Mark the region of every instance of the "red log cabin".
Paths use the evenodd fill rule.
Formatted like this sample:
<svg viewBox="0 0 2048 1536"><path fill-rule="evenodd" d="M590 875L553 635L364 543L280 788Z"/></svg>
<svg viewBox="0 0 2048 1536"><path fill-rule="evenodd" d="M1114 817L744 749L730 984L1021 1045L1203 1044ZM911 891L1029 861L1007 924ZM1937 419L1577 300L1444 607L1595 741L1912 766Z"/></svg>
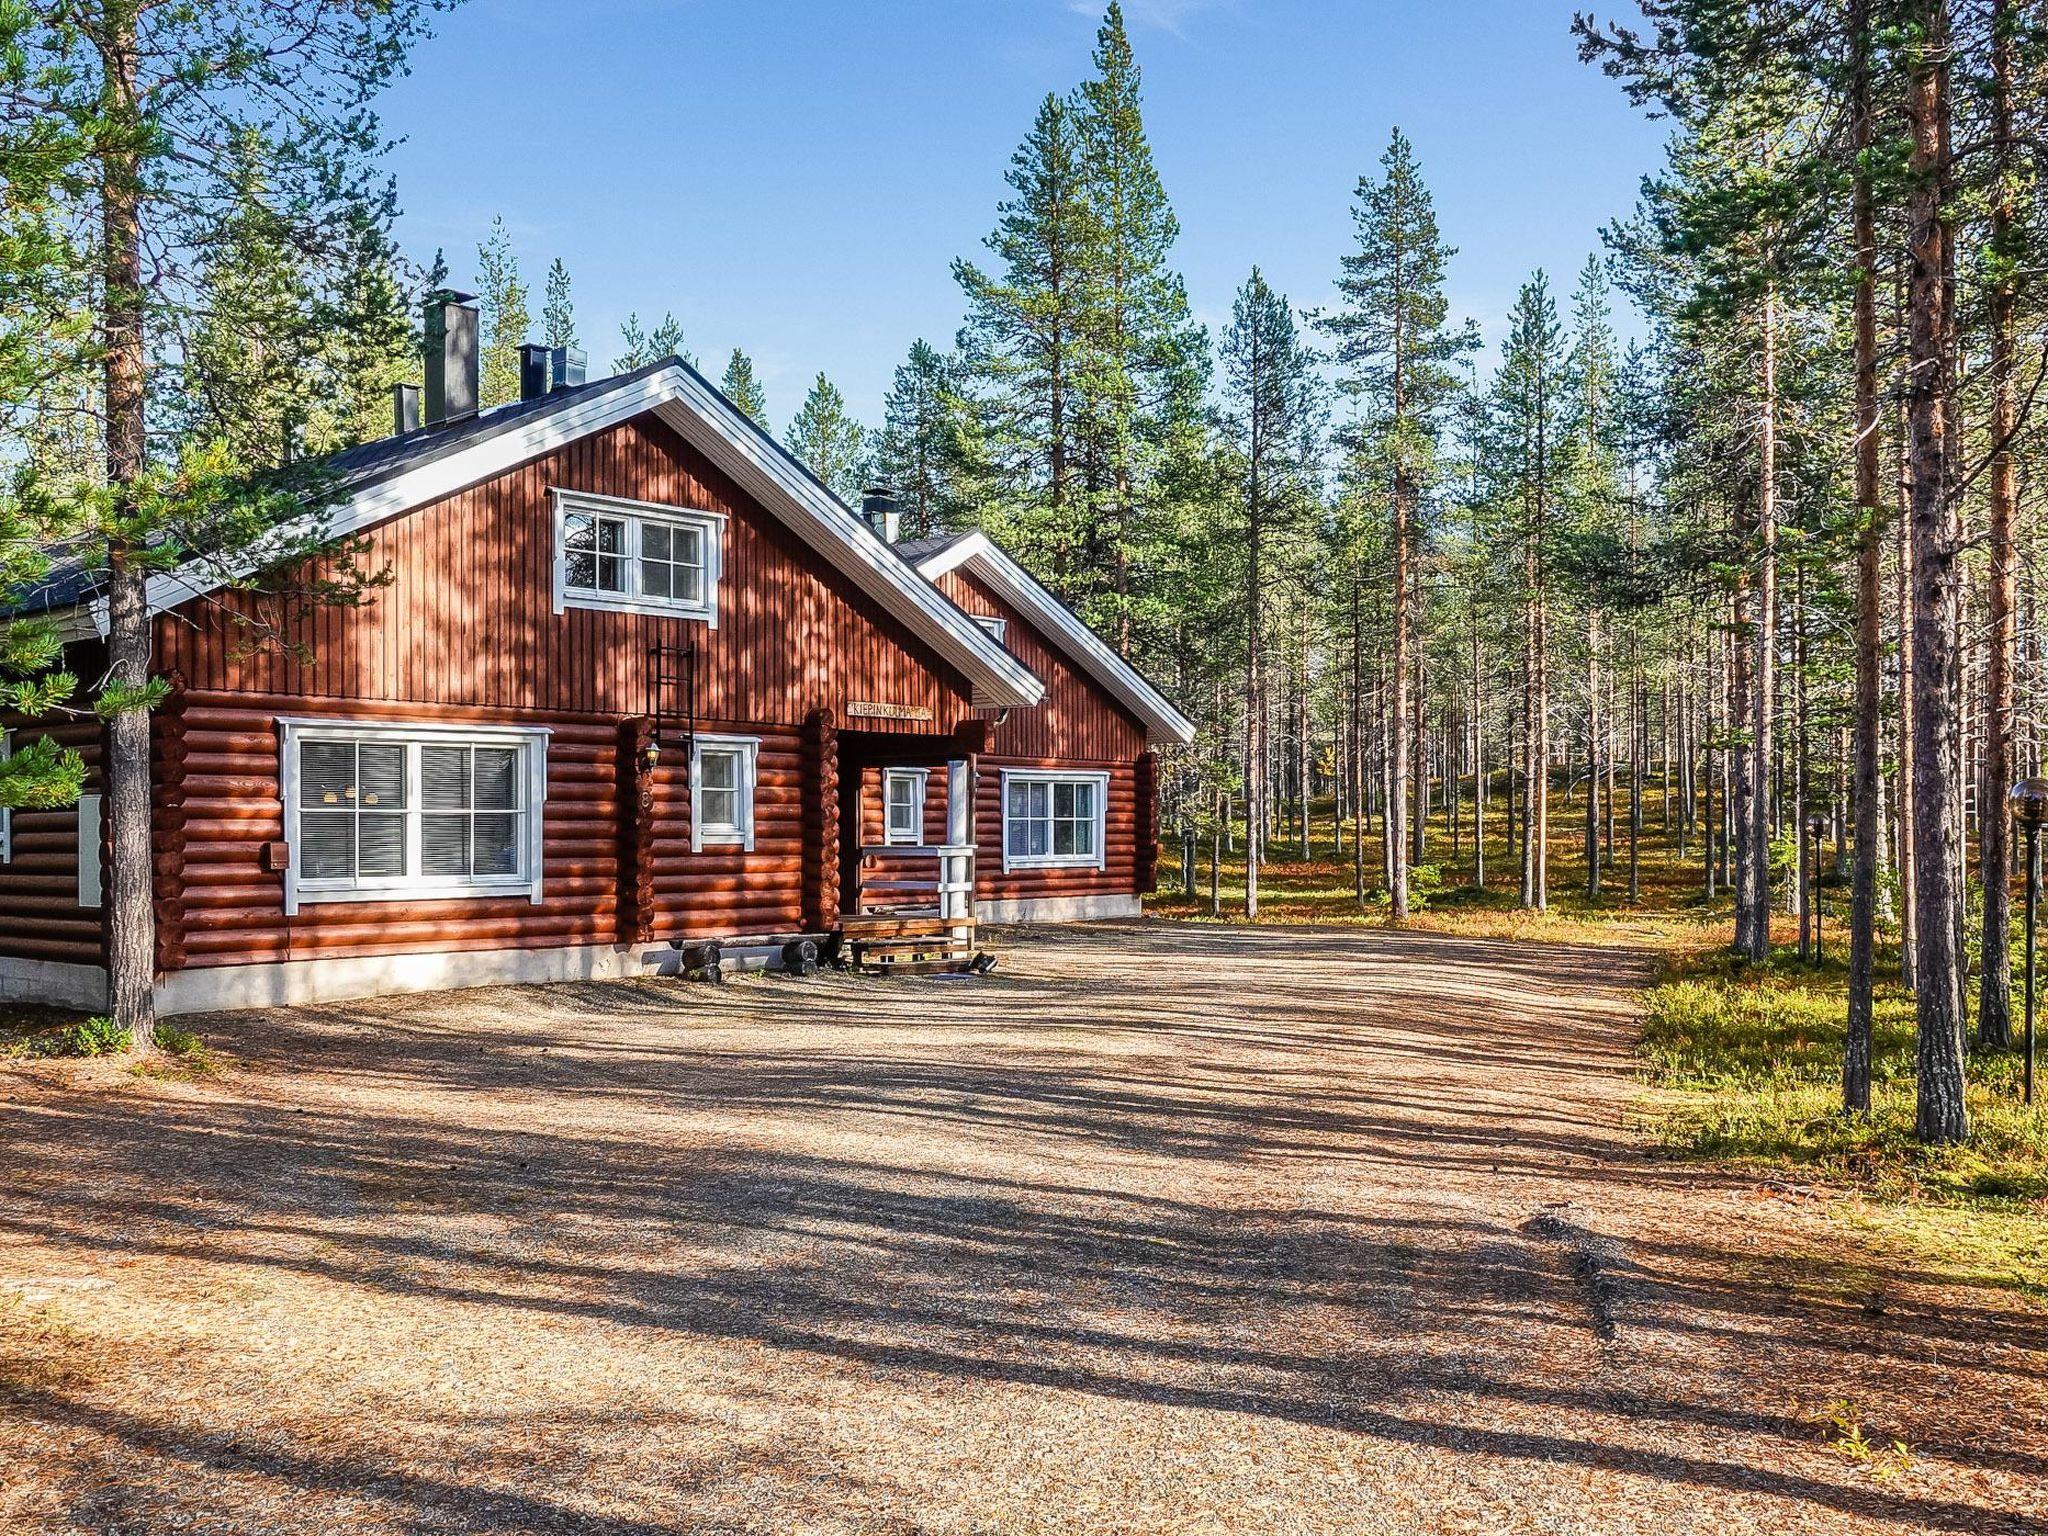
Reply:
<svg viewBox="0 0 2048 1536"><path fill-rule="evenodd" d="M325 529L362 540L357 564L389 575L361 606L315 609L305 646L256 651L239 616L258 598L196 564L152 579L158 669L173 685L152 726L158 1008L173 1013L481 984L624 976L677 969L689 944L714 939L771 955L796 936L836 936L881 912L1029 922L1134 915L1155 877L1155 742L1187 742L1193 729L1173 706L981 532L898 544L884 498L852 512L689 367L676 360L585 383L574 353L526 348L522 400L475 411L475 310L458 296L430 308L425 425L417 392L400 391L396 433L331 461L341 489ZM0 997L101 1007L106 979L96 727L12 720L15 743L45 732L83 751L89 791L75 810L0 812ZM88 575L60 570L26 605L64 622L81 676L97 672L104 615Z"/></svg>

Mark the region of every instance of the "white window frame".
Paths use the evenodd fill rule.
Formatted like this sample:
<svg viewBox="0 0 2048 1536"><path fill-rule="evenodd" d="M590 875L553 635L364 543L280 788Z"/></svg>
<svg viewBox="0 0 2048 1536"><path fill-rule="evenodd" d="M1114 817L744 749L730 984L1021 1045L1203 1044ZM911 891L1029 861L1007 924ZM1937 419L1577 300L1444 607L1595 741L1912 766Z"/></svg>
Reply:
<svg viewBox="0 0 2048 1536"><path fill-rule="evenodd" d="M542 901L543 828L550 728L537 726L473 725L297 717L279 719L279 774L285 839L289 850L284 876L284 913L290 917L307 903L499 898L524 894L535 905ZM511 747L519 750L524 793L520 869L513 875L478 877L408 875L309 881L301 876L300 755L306 741L341 741L407 745L406 867L420 870L421 817L425 812L419 792L419 747L425 745Z"/></svg>
<svg viewBox="0 0 2048 1536"><path fill-rule="evenodd" d="M553 612L559 615L572 608L638 613L702 621L715 630L718 626L719 591L723 573L723 545L728 516L714 511L636 501L556 488L553 492ZM699 532L704 555L704 590L702 602L642 595L639 591L641 530L650 522ZM575 514L624 520L627 528L625 558L627 590L613 593L567 585L566 519Z"/></svg>
<svg viewBox="0 0 2048 1536"><path fill-rule="evenodd" d="M690 767L691 813L691 849L697 853L708 847L738 847L747 852L754 852L756 836L756 793L760 739L755 737L699 733L694 737ZM737 827L724 827L707 831L698 812L701 803L702 759L706 747L739 753L743 761L738 787L741 820Z"/></svg>
<svg viewBox="0 0 2048 1536"><path fill-rule="evenodd" d="M0 864L12 863L12 807L0 807ZM11 756L12 730L0 729L0 762Z"/></svg>
<svg viewBox="0 0 2048 1536"><path fill-rule="evenodd" d="M970 614L972 620L1000 644L1006 645L1008 619L990 615Z"/></svg>
<svg viewBox="0 0 2048 1536"><path fill-rule="evenodd" d="M1043 868L1106 868L1106 832L1109 773L1105 771L1024 769L1001 770L1000 810L1000 836L1004 871ZM1052 785L1089 783L1094 786L1094 852L1089 854L1012 855L1010 848L1010 791L1013 783L1045 783L1050 797Z"/></svg>
<svg viewBox="0 0 2048 1536"><path fill-rule="evenodd" d="M922 846L924 842L924 827L927 799L929 770L924 768L889 767L884 770L883 780L884 844L891 846ZM900 836L891 822L892 788L899 783L909 783L911 787L911 804L913 823L908 836Z"/></svg>

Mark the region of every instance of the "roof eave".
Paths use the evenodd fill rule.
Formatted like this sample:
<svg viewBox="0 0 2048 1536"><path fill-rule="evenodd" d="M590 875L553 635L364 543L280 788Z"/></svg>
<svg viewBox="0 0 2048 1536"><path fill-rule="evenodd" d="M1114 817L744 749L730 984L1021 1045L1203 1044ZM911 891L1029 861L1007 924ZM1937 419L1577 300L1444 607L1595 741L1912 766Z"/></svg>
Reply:
<svg viewBox="0 0 2048 1536"><path fill-rule="evenodd" d="M1195 727L1171 702L984 533L978 530L922 561L918 568L931 582L953 570L969 565L1023 611L1145 725L1148 741L1188 746L1195 738Z"/></svg>

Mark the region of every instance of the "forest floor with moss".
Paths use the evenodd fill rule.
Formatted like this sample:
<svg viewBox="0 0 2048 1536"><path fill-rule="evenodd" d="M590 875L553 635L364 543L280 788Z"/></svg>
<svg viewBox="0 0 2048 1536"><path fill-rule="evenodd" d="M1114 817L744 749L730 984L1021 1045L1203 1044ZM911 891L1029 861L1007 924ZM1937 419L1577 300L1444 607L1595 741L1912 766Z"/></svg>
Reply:
<svg viewBox="0 0 2048 1536"><path fill-rule="evenodd" d="M1778 915L1770 960L1748 965L1731 953L1732 903L1724 893L1708 899L1697 845L1683 857L1652 817L1641 837L1636 900L1630 897L1626 825L1620 825L1600 897L1587 896L1582 800L1553 807L1548 907L1536 913L1519 905L1519 865L1499 838L1488 838L1486 888L1473 887L1469 822L1455 846L1442 811L1432 818L1408 927L1494 939L1623 945L1656 951L1663 966L1659 984L1644 995L1639 1098L1631 1120L1660 1156L1753 1174L1778 1186L1834 1194L1838 1219L1894 1238L1917 1257L1974 1280L2048 1295L2048 1103L2023 1104L2018 1052L1972 1050L1967 1063L1972 1136L1966 1145L1929 1149L1912 1137L1915 1079L1913 997L1900 983L1896 934L1881 944L1873 1061L1873 1113L1865 1120L1842 1115L1840 1081L1846 1025L1846 884L1826 884L1820 961L1799 959L1794 918ZM1313 822L1310 857L1302 858L1298 828L1260 871L1261 923L1383 926L1388 922L1376 831L1367 838L1366 901L1359 903L1352 848L1337 849L1327 803ZM1198 922L1211 919L1209 846L1197 849L1194 900L1186 897L1176 844L1162 853L1156 915ZM1243 855L1224 852L1217 884L1223 922L1244 921Z"/></svg>

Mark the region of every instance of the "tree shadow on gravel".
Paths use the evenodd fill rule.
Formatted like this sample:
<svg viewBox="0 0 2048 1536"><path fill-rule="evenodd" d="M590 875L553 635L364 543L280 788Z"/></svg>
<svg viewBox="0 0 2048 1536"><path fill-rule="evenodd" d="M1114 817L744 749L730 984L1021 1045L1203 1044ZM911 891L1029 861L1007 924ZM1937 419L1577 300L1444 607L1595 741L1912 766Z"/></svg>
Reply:
<svg viewBox="0 0 2048 1536"><path fill-rule="evenodd" d="M878 1018L905 1028L904 996L850 983L737 987L713 1005L654 983L598 1014L552 992L465 1030L427 1001L249 1016L220 1031L245 1068L171 1093L44 1093L0 1110L15 1179L0 1216L0 1251L91 1274L117 1255L127 1272L289 1289L305 1280L431 1307L520 1349L529 1328L562 1318L615 1333L653 1366L688 1372L696 1352L733 1341L840 1364L1303 1424L1462 1454L1572 1465L1941 1531L2022 1531L2018 1517L1980 1502L1865 1484L1820 1453L1768 1380L1718 1381L1694 1397L1632 1362L1665 1337L1760 1340L1828 1370L1830 1394L1879 1379L1933 1401L1952 1379L1929 1356L1967 1357L1978 1376L2032 1392L2048 1339L2039 1315L1967 1303L1870 1320L1852 1305L1853 1265L1814 1259L1806 1288L1774 1291L1732 1282L1740 1257L1714 1238L1631 1247L1621 1279L1620 1343L1603 1342L1566 1256L1474 1200L1342 1210L1293 1181L1245 1182L1241 1197L1119 1189L1088 1166L1316 1167L1318 1179L1376 1163L1468 1182L1521 1178L1533 1204L1569 1161L1571 1178L1661 1189L1678 1174L1638 1160L1584 1108L1561 1104L1558 1061L1490 1087L1453 1059L1443 1079L1379 1084L1372 1064L1437 1039L1488 1058L1596 1027L1530 1025L1518 959L1490 961L1470 982L1381 981L1375 999L1433 997L1388 1041L1309 984L1265 986L1226 1020L1144 996L1070 1001L1032 974L983 991L927 1033L882 1037ZM324 1494L373 1497L412 1512L422 1530L576 1529L644 1536L674 1528L576 1515L545 1497L383 1466L371 1423L347 1453L160 1422L120 1405L116 1385L12 1383L0 1412L58 1435L171 1446L196 1477L209 1465ZM1933 1419L1898 1426L1922 1461L2006 1477L2048 1479L2048 1459L2022 1440L1954 1435ZM872 1139L930 1127L938 1137L885 1160L810 1151L804 1136L842 1122ZM1038 997L1029 1040L1006 1049L1001 1022L1020 996ZM1093 1053L1047 1043L1107 1011ZM997 1144L1009 1154L992 1165L944 1166ZM387 1113L361 1107L373 1087L401 1096ZM804 1036L786 1015L793 995L808 999Z"/></svg>

